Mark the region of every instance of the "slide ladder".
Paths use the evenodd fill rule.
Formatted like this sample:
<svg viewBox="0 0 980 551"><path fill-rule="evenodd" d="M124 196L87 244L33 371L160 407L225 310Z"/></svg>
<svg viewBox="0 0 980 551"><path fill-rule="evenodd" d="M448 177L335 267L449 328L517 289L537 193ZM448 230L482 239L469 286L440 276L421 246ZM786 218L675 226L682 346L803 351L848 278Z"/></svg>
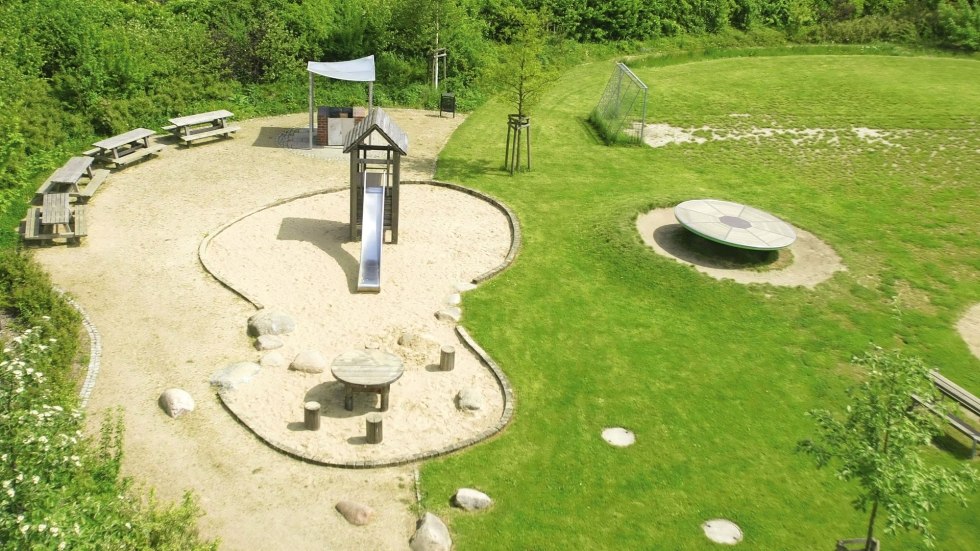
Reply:
<svg viewBox="0 0 980 551"><path fill-rule="evenodd" d="M385 188L383 184L384 174L365 172L363 182L361 234L361 249L359 273L357 288L357 292L380 292L381 251L384 233L384 220Z"/></svg>

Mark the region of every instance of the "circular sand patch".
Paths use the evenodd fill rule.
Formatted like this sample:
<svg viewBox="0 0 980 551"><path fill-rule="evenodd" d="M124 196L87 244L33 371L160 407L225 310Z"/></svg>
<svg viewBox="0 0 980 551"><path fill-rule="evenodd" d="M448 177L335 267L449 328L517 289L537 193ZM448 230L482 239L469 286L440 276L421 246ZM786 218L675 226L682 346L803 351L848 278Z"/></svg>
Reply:
<svg viewBox="0 0 980 551"><path fill-rule="evenodd" d="M779 261L775 263L776 269L758 271L728 266L712 256L704 254L688 245L691 233L678 223L671 208L663 208L650 211L637 217L636 226L644 242L658 254L692 266L699 271L719 280L730 279L740 283L765 283L781 286L801 286L812 288L831 277L835 272L846 270L836 252L813 234L796 227L797 240L786 249L792 257L792 262L781 268Z"/></svg>
<svg viewBox="0 0 980 551"><path fill-rule="evenodd" d="M612 427L610 428L605 428L602 432L602 438L611 445L618 447L628 447L635 443L635 434L630 430L620 427Z"/></svg>
<svg viewBox="0 0 980 551"><path fill-rule="evenodd" d="M728 520L722 519L712 519L702 524L702 528L706 536L712 541L719 544L734 545L740 542L743 538L743 534L740 528L734 523Z"/></svg>
<svg viewBox="0 0 980 551"><path fill-rule="evenodd" d="M980 302L969 309L957 324L957 329L971 351L976 357L980 358Z"/></svg>

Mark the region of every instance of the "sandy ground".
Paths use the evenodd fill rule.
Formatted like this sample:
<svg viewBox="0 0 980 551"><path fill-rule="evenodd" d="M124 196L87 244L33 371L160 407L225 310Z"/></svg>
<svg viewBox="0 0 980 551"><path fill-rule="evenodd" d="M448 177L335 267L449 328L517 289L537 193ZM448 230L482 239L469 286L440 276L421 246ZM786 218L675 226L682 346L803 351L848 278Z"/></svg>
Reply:
<svg viewBox="0 0 980 551"><path fill-rule="evenodd" d="M677 222L671 207L649 211L639 216L635 224L644 242L659 254L692 266L699 271L717 279L731 279L740 283L765 283L782 286L802 286L811 288L828 279L837 271L845 270L840 258L831 248L814 235L799 228L793 228L798 238L789 248L793 255L792 263L785 268L762 271L722 268L712 263L710 258L705 257L680 245L679 235L687 230Z"/></svg>
<svg viewBox="0 0 980 551"><path fill-rule="evenodd" d="M977 304L970 308L957 324L957 329L971 351L977 358L980 358L980 304Z"/></svg>
<svg viewBox="0 0 980 551"><path fill-rule="evenodd" d="M123 407L126 430L124 472L156 490L164 499L178 499L184 491L193 490L206 514L199 522L203 535L222 539L224 549L404 549L414 528L412 466L358 471L324 467L292 459L264 444L224 410L207 381L216 368L257 354L243 329L254 308L208 275L197 260L201 239L223 225L276 200L319 189L345 186L349 168L343 156L331 161L282 148L279 139L285 130L306 125L304 114L243 121L236 138L184 148L169 147L159 157L113 173L91 202L89 236L80 247L56 246L37 250L35 255L57 284L78 298L102 334L103 365L89 404L93 424L107 408ZM305 222L293 226L293 239L281 239L276 245L307 249L299 256L276 257L273 266L259 264L247 271L253 275L278 268L268 292L296 311L301 324L290 346L307 346L321 328L332 333L321 344L325 356L359 344L363 325L348 327L348 315L321 316L319 303L342 307L349 299L350 272L360 251L329 245L321 234L331 199L322 198L287 206L281 215ZM412 325L420 320L403 318L386 296L423 296L429 317L447 291L446 284L499 261L507 226L502 216L483 211L490 219L465 210L458 220L451 215L461 200L447 191L427 193L423 187L406 193L405 208L421 193L429 203L426 208L460 224L454 240L487 239L482 252L499 258L469 259L466 267L437 281L390 279L370 308L378 318ZM409 156L403 160L403 180L431 178L437 154L463 117L441 118L432 113L391 110L390 115L410 137ZM170 387L183 387L197 399L197 411L175 421L157 407L159 392ZM332 509L336 502L343 499L359 501L377 510L373 524L353 528ZM386 259L394 261L409 244L418 220L402 221L402 243L385 250ZM270 242L227 243L254 261ZM340 296L302 296L328 277L340 278L329 287ZM435 251L416 260L419 264L452 259L453 249ZM396 383L391 402L402 408L408 396ZM499 225L500 244L489 238L481 225ZM386 322L372 328L374 336L395 326ZM255 292L262 293L269 280L258 276ZM247 223L241 227L241 239L251 239ZM472 224L477 234L463 231Z"/></svg>

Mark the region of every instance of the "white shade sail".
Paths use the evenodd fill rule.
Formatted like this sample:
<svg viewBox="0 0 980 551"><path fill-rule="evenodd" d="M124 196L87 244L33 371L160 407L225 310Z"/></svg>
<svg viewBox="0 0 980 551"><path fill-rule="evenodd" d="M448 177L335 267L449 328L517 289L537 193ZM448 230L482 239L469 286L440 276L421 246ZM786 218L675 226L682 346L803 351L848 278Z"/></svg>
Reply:
<svg viewBox="0 0 980 551"><path fill-rule="evenodd" d="M375 81L375 70L374 55L353 60L336 62L322 62L308 61L308 72L319 75L340 80L364 82L371 82Z"/></svg>

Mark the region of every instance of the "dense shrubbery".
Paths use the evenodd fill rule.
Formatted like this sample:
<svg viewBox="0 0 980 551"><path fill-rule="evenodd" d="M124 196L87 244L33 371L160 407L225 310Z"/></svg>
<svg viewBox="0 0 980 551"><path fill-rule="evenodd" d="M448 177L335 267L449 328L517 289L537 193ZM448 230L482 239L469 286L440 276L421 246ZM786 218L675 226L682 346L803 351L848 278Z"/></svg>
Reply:
<svg viewBox="0 0 980 551"><path fill-rule="evenodd" d="M437 44L448 49L448 75L441 87L456 92L460 109L474 108L496 89L494 79L484 78L523 21L522 10L541 11L551 33L543 54L545 64L557 67L648 45L668 49L775 45L790 40L852 43L885 40L936 44L965 51L980 51L980 5L972 0L532 0L6 0L0 3L0 204L0 221L18 219L24 212L19 203L51 169L98 137L140 126L159 127L168 117L215 108L230 108L242 117L306 109L306 60L343 60L375 53L379 78L375 92L378 105L435 106L439 93L430 85L429 52ZM21 255L0 253L0 308L29 326L40 326L4 355L5 377L20 377L3 381L3 431L0 479L5 484L0 529L0 548L57 547L61 541L80 547L151 547L184 549L196 546L191 526L195 511L191 502L164 511L116 496L127 495L118 482L118 431L109 427L100 448L78 440L79 418L70 413L73 393L71 362L77 352L78 317L51 288L45 276ZM317 89L319 105L363 103L363 85L333 81ZM13 235L4 233L0 247L13 243Z"/></svg>

